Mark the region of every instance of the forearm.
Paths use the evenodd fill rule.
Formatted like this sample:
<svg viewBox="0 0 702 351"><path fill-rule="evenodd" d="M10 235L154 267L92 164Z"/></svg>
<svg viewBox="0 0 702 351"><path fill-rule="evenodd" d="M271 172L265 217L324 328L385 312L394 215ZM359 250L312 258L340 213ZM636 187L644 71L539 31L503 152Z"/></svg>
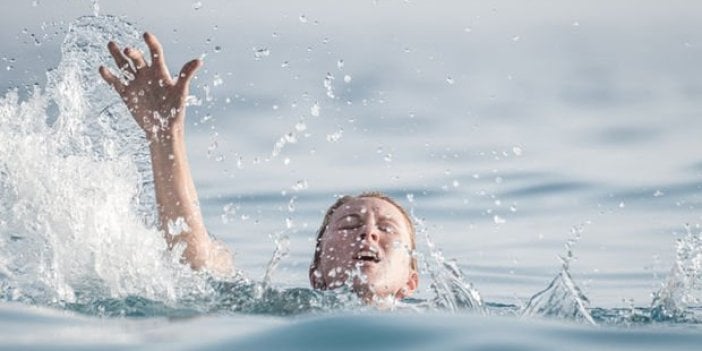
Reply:
<svg viewBox="0 0 702 351"><path fill-rule="evenodd" d="M195 188L187 158L183 128L171 128L168 132L149 136L150 142L150 149L160 227L170 248L180 243L187 245L182 257L194 268L199 269L205 267L213 244L207 233L203 220Z"/></svg>

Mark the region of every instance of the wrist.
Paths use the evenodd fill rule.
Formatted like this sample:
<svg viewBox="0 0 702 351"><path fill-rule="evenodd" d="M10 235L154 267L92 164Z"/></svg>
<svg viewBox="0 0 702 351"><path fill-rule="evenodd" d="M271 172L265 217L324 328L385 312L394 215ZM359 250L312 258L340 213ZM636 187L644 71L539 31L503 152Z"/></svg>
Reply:
<svg viewBox="0 0 702 351"><path fill-rule="evenodd" d="M164 128L155 127L150 130L145 130L146 138L150 145L155 146L165 146L170 145L184 141L184 128L182 124L178 123Z"/></svg>

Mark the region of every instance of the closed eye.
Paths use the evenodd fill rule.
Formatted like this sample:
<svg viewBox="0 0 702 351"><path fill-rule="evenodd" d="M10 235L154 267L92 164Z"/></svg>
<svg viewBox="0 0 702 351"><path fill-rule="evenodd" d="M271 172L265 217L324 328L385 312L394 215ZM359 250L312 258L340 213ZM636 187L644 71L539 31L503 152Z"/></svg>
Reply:
<svg viewBox="0 0 702 351"><path fill-rule="evenodd" d="M395 233L398 231L395 225L390 223L384 224L385 223L381 224L377 227L382 231L388 233Z"/></svg>
<svg viewBox="0 0 702 351"><path fill-rule="evenodd" d="M342 218L342 219L337 222L338 228L342 230L351 230L359 228L363 225L361 221L357 215L349 215Z"/></svg>

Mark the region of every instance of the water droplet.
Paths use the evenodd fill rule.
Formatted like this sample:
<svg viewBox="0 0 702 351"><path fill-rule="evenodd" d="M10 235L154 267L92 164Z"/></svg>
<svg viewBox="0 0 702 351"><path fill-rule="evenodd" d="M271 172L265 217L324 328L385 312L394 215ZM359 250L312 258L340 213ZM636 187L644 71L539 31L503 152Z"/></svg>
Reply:
<svg viewBox="0 0 702 351"><path fill-rule="evenodd" d="M345 83L350 83L352 79L353 78L349 75L345 75L343 79Z"/></svg>
<svg viewBox="0 0 702 351"><path fill-rule="evenodd" d="M494 215L493 219L495 224L502 224L506 223L506 220L503 218L497 215Z"/></svg>
<svg viewBox="0 0 702 351"><path fill-rule="evenodd" d="M391 153L389 153L385 155L383 159L384 159L385 162L392 162L393 156Z"/></svg>
<svg viewBox="0 0 702 351"><path fill-rule="evenodd" d="M512 41L517 42L520 40L520 36L514 36L512 39Z"/></svg>
<svg viewBox="0 0 702 351"><path fill-rule="evenodd" d="M495 178L495 183L499 184L503 183L503 178L499 176Z"/></svg>
<svg viewBox="0 0 702 351"><path fill-rule="evenodd" d="M203 124L211 120L212 119L212 115L211 114L207 114L201 118L199 122L201 123L199 124Z"/></svg>
<svg viewBox="0 0 702 351"><path fill-rule="evenodd" d="M213 82L213 86L219 86L223 84L223 80L219 74L215 74L214 77Z"/></svg>
<svg viewBox="0 0 702 351"><path fill-rule="evenodd" d="M281 68L285 68L289 66L289 62L287 61L283 61L285 62L281 63Z"/></svg>
<svg viewBox="0 0 702 351"><path fill-rule="evenodd" d="M470 27L466 27L464 30L464 32L468 33L472 32L472 28Z"/></svg>
<svg viewBox="0 0 702 351"><path fill-rule="evenodd" d="M454 188L459 187L460 185L459 181L457 180L453 180L452 184Z"/></svg>
<svg viewBox="0 0 702 351"><path fill-rule="evenodd" d="M344 68L344 61L342 60L338 60L337 63L337 67L340 71L341 70Z"/></svg>
<svg viewBox="0 0 702 351"><path fill-rule="evenodd" d="M304 121L299 121L295 126L296 131L301 132L305 130L306 130L307 127Z"/></svg>
<svg viewBox="0 0 702 351"><path fill-rule="evenodd" d="M222 51L222 47L218 45L214 47L213 51L216 53L220 53Z"/></svg>
<svg viewBox="0 0 702 351"><path fill-rule="evenodd" d="M512 149L513 154L517 156L521 156L522 154L522 149L520 147L516 146L515 145Z"/></svg>
<svg viewBox="0 0 702 351"><path fill-rule="evenodd" d="M37 7L39 4L39 0L33 0L32 3L32 7Z"/></svg>
<svg viewBox="0 0 702 351"><path fill-rule="evenodd" d="M306 15L302 14L299 17L299 21L302 23L308 23L308 17L307 19Z"/></svg>
<svg viewBox="0 0 702 351"><path fill-rule="evenodd" d="M625 207L625 203L624 202L620 202L618 206L620 207L618 208L624 208Z"/></svg>
<svg viewBox="0 0 702 351"><path fill-rule="evenodd" d="M451 85L452 85L456 82L455 81L451 76L449 76L446 78L446 82Z"/></svg>
<svg viewBox="0 0 702 351"><path fill-rule="evenodd" d="M571 24L575 27L581 26L579 25L581 24L577 21L575 21Z"/></svg>
<svg viewBox="0 0 702 351"><path fill-rule="evenodd" d="M329 142L334 143L338 142L342 137L343 135L343 129L338 130L338 131L331 134L329 134L326 136L326 140Z"/></svg>
<svg viewBox="0 0 702 351"><path fill-rule="evenodd" d="M202 8L203 4L202 5L202 1L195 1L197 2L193 3L192 7L194 10L198 10Z"/></svg>
<svg viewBox="0 0 702 351"><path fill-rule="evenodd" d="M99 15L100 6L99 5L99 1L97 0L93 0L92 4L93 8L93 15L96 17L100 16Z"/></svg>
<svg viewBox="0 0 702 351"><path fill-rule="evenodd" d="M270 54L270 50L267 48L262 48L260 49L254 48L254 54L256 59L259 60L263 58L268 57Z"/></svg>
<svg viewBox="0 0 702 351"><path fill-rule="evenodd" d="M409 192L406 196L406 197L408 201L408 202L413 203L414 201L414 194L410 193Z"/></svg>
<svg viewBox="0 0 702 351"><path fill-rule="evenodd" d="M333 91L333 87L332 83L335 78L334 77L331 73L327 73L327 74L323 82L323 84L326 90L326 94L328 97L333 99L335 96Z"/></svg>
<svg viewBox="0 0 702 351"><path fill-rule="evenodd" d="M6 66L6 70L9 71L13 70L14 68L15 67L11 65L7 65L9 66Z"/></svg>
<svg viewBox="0 0 702 351"><path fill-rule="evenodd" d="M307 180L303 180L298 180L295 185L292 186L292 190L297 191L308 189L309 186Z"/></svg>
<svg viewBox="0 0 702 351"><path fill-rule="evenodd" d="M320 116L320 105L316 102L315 102L310 109L311 116L318 117Z"/></svg>
<svg viewBox="0 0 702 351"><path fill-rule="evenodd" d="M288 218L285 219L285 224L287 229L291 229L293 226L294 225L292 219L288 217Z"/></svg>
<svg viewBox="0 0 702 351"><path fill-rule="evenodd" d="M289 165L291 161L290 158L286 157L285 159L284 157L283 164L287 166L288 165Z"/></svg>
<svg viewBox="0 0 702 351"><path fill-rule="evenodd" d="M512 204L510 207L510 211L513 212L517 212L517 208L515 204Z"/></svg>
<svg viewBox="0 0 702 351"><path fill-rule="evenodd" d="M652 195L655 197L660 197L664 195L664 193L660 190L656 190L654 194Z"/></svg>

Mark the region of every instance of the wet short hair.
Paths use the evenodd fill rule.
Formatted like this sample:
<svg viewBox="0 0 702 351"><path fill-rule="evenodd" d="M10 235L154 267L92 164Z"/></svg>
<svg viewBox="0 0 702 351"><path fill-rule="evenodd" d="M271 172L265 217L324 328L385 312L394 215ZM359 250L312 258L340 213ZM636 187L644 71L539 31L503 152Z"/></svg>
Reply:
<svg viewBox="0 0 702 351"><path fill-rule="evenodd" d="M312 288L325 291L326 287L320 280L314 280L313 277L315 275L321 259L321 241L324 234L329 227L331 219L335 211L343 205L354 199L367 198L374 198L386 201L396 207L402 214L410 230L410 242L412 255L410 265L413 270L417 271L417 260L414 254L416 247L416 231L410 215L399 203L387 195L381 192L364 192L355 196L346 195L339 198L334 204L330 206L324 216L323 221L317 232L315 244L315 249L312 262L309 268L309 277Z"/></svg>

